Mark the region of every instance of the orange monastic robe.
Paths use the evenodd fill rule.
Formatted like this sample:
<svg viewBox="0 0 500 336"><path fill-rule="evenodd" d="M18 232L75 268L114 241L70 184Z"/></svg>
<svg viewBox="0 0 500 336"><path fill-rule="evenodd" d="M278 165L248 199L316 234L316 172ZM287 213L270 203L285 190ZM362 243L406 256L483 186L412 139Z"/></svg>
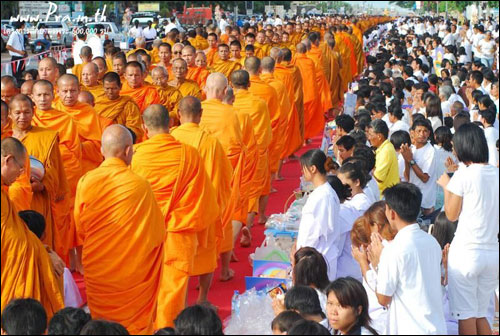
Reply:
<svg viewBox="0 0 500 336"><path fill-rule="evenodd" d="M342 99L344 94L348 89L348 85L351 81L353 77L351 70L351 55L350 57L351 52L349 47L343 42L343 38L340 33L335 34L335 41L336 41L334 50L339 52L341 57L342 65L340 72L341 84L340 89L340 93Z"/></svg>
<svg viewBox="0 0 500 336"><path fill-rule="evenodd" d="M91 87L87 87L82 85L82 89L83 91L87 91L91 93L93 95L95 104L96 104L106 97L103 86L102 85L98 85Z"/></svg>
<svg viewBox="0 0 500 336"><path fill-rule="evenodd" d="M349 59L351 67L351 73L353 79L356 76L358 72L356 55L353 41L351 39L349 34L345 33L341 33L342 40L344 43L348 48L350 52L349 55Z"/></svg>
<svg viewBox="0 0 500 336"><path fill-rule="evenodd" d="M207 78L210 74L210 71L204 67L199 67L193 66L195 67L188 67L188 73L186 77L188 79L196 81L196 82L202 90L205 86Z"/></svg>
<svg viewBox="0 0 500 336"><path fill-rule="evenodd" d="M175 139L184 144L189 145L197 149L200 155L209 179L214 187L220 212L220 217L204 231L200 232L198 236L199 242L205 235L207 240L206 247L198 247L193 266L192 276L211 273L217 268L217 262L218 256L224 236L224 230L231 226L231 218L226 211L227 203L230 197L231 191L231 180L233 170L229 161L225 155L224 149L218 140L207 132L201 129L198 124L190 123L185 123L173 130L171 134Z"/></svg>
<svg viewBox="0 0 500 336"><path fill-rule="evenodd" d="M272 132L272 140L269 149L269 163L271 172L276 172L273 170L280 157L282 147L280 143L283 139L279 138L282 133L282 129L280 129L282 118L282 111L284 107L280 106L280 100L275 88L264 81L259 76L251 75L250 78L250 83L249 92L265 100L267 104L271 122Z"/></svg>
<svg viewBox="0 0 500 336"><path fill-rule="evenodd" d="M102 127L98 116L92 107L87 104L79 102L72 106L67 106L63 105L61 100L59 100L54 107L56 109L66 113L71 116L76 125L82 146L82 174L83 174L99 166L103 160L101 152L101 145Z"/></svg>
<svg viewBox="0 0 500 336"><path fill-rule="evenodd" d="M58 207L58 203L65 203L65 209L69 209L70 193L59 148L59 141L57 132L47 129L33 126L31 130L20 140L26 148L29 155L34 157L40 161L45 166L45 175L41 181L45 187L43 191L39 192L33 192L33 196L30 209L34 210L42 214L46 221L45 236L43 242L56 252L60 257L66 257L71 246L72 241L62 241L68 237L70 222L67 217L60 217L68 214L56 214Z"/></svg>
<svg viewBox="0 0 500 336"><path fill-rule="evenodd" d="M188 40L191 44L196 50L204 50L208 48L209 46L208 41L204 38L201 36L197 35L195 38L188 38Z"/></svg>
<svg viewBox="0 0 500 336"><path fill-rule="evenodd" d="M294 85L294 99L298 114L300 135L303 142L304 136L304 97L303 82L301 73L298 67L288 62L284 61L281 64L291 73L294 79L293 81Z"/></svg>
<svg viewBox="0 0 500 336"><path fill-rule="evenodd" d="M207 59L207 66L211 67L213 64L219 60L218 49L217 47L213 48L209 49L211 50L205 50L205 54Z"/></svg>
<svg viewBox="0 0 500 336"><path fill-rule="evenodd" d="M316 79L320 93L321 102L322 106L322 111L325 112L329 111L332 107L332 99L329 84L325 76L323 69L323 57L322 52L320 48L314 45L313 44L310 50L307 55L314 63L316 71Z"/></svg>
<svg viewBox="0 0 500 336"><path fill-rule="evenodd" d="M201 158L196 149L190 146L182 144L174 139L170 134L159 134L135 146L135 152L131 166L133 171L149 181L161 210L165 218L165 225L167 233L165 241L163 274L160 284L155 328L172 327L174 319L185 307L189 275L192 273L194 260L198 245L205 247L197 239L198 233L206 229L218 218L220 214L214 189L207 175Z"/></svg>
<svg viewBox="0 0 500 336"><path fill-rule="evenodd" d="M160 104L164 105L167 108L172 124L177 125L179 121L178 110L178 105L180 101L183 97L182 93L177 89L169 85L165 87L161 87L157 86L156 87L160 96Z"/></svg>
<svg viewBox="0 0 500 336"><path fill-rule="evenodd" d="M80 85L82 82L82 74L83 68L87 63L86 61L85 63L77 64L73 67L71 71L73 75L74 75L78 78Z"/></svg>
<svg viewBox="0 0 500 336"><path fill-rule="evenodd" d="M38 300L44 306L49 321L57 311L64 308L63 296L49 256L41 241L31 232L23 221L18 215L18 211L9 198L3 187L1 193L1 310L3 310L11 300L19 298L30 298Z"/></svg>
<svg viewBox="0 0 500 336"><path fill-rule="evenodd" d="M150 84L145 84L140 87L135 89L130 87L127 81L122 86L120 93L121 96L130 96L135 102L139 107L141 115L147 107L151 105L160 103L160 98L156 87Z"/></svg>
<svg viewBox="0 0 500 336"><path fill-rule="evenodd" d="M314 62L304 54L296 54L295 63L299 69L304 82L303 81L304 103L304 125L305 130L304 135L304 139L309 139L319 134L324 128L325 121L320 99L319 92L317 85L316 77L309 74L316 74Z"/></svg>
<svg viewBox="0 0 500 336"><path fill-rule="evenodd" d="M223 74L224 74L229 80L232 73L237 70L239 70L243 67L238 62L230 61L229 60L225 61L219 60L212 65L212 68L213 72L219 72Z"/></svg>
<svg viewBox="0 0 500 336"><path fill-rule="evenodd" d="M268 157L269 148L272 138L272 131L268 108L266 102L262 99L252 94L247 90L238 89L235 93L235 100L233 106L237 109L238 113L246 113L251 117L257 148L258 157L256 170L249 196L249 210L257 213L258 200L260 196L269 194L271 185L270 171Z"/></svg>
<svg viewBox="0 0 500 336"><path fill-rule="evenodd" d="M295 152L302 146L303 140L300 131L300 125L299 114L297 106L298 104L295 92L295 81L300 81L298 84L302 86L301 81L301 77L296 78L295 73L300 75L300 73L295 67L295 71L286 67L282 64L276 64L274 73L274 77L282 82L285 86L289 97L292 110L290 114L287 115L286 128L283 135L286 140L281 155L281 160L291 155ZM300 87L300 97L304 96ZM303 110L303 103L302 108Z"/></svg>
<svg viewBox="0 0 500 336"><path fill-rule="evenodd" d="M339 53L335 51L326 44L328 43L323 43L321 47L323 54L323 68L325 72L326 77L329 83L333 107L336 107L342 99L341 92L341 80L340 76L341 60Z"/></svg>
<svg viewBox="0 0 500 336"><path fill-rule="evenodd" d="M183 97L189 96L193 96L201 100L202 100L203 96L200 88L197 83L193 80L186 79L182 84L178 85L173 85L174 83L169 81L169 85L175 88L180 91Z"/></svg>
<svg viewBox="0 0 500 336"><path fill-rule="evenodd" d="M95 111L100 117L105 119L108 125L115 124L120 124L127 127L135 133L138 141L142 139L144 134L142 127L141 112L138 106L130 96L121 96L115 100L109 100L106 95L100 102L95 104Z"/></svg>
<svg viewBox="0 0 500 336"><path fill-rule="evenodd" d="M290 116L294 111L292 107L293 103L289 97L285 86L282 81L275 78L274 74L268 73L264 73L260 75L261 79L275 89L276 91L281 111L278 127L273 135L273 140L271 144L270 159L271 169L271 173L274 173L278 171L280 159L284 150L286 141L297 141L297 139L286 139L285 134L287 127L287 123Z"/></svg>
<svg viewBox="0 0 500 336"><path fill-rule="evenodd" d="M121 324L132 334L152 334L155 330L153 326L157 308L157 299L160 287L164 253L164 242L166 234L163 217L148 181L132 172L121 159L111 158L104 161L101 166L85 175L79 182L75 205L75 217L78 245L83 246L82 261L85 272L84 277L89 308L93 318L112 320Z"/></svg>
<svg viewBox="0 0 500 336"><path fill-rule="evenodd" d="M232 106L224 104L219 100L215 99L210 99L202 102L203 113L201 118L200 127L219 140L233 169L233 174L231 182L231 195L227 205L226 211L230 214L232 220L235 212L241 209L243 205L242 203L240 187L242 182L246 148L243 142L241 130L236 112ZM221 253L232 251L233 245L232 232L229 238L225 235L221 249Z"/></svg>

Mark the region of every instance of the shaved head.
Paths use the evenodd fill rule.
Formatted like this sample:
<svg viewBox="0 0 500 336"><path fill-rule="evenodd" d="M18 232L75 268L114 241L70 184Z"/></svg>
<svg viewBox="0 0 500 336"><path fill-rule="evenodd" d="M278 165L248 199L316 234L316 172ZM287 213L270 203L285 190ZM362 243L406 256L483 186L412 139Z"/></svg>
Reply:
<svg viewBox="0 0 500 336"><path fill-rule="evenodd" d="M298 43L300 44L297 44L296 48L296 52L300 54L305 54L307 50L306 44L305 46L303 43Z"/></svg>
<svg viewBox="0 0 500 336"><path fill-rule="evenodd" d="M260 59L254 56L246 58L246 59L244 63L245 69L246 70L248 71L250 75L258 75L260 70L261 64L261 63Z"/></svg>
<svg viewBox="0 0 500 336"><path fill-rule="evenodd" d="M168 111L165 106L159 104L155 104L150 106L144 111L143 115L143 119L144 123L148 130L168 132L169 128L169 124L170 120Z"/></svg>
<svg viewBox="0 0 500 336"><path fill-rule="evenodd" d="M228 87L226 91L226 94L223 100L223 103L230 105L233 105L235 98L234 94L234 90L230 87Z"/></svg>
<svg viewBox="0 0 500 336"><path fill-rule="evenodd" d="M14 77L10 76L2 76L1 79L1 99L7 103L9 103L10 99L14 96L19 93L19 90L17 86L17 81Z"/></svg>
<svg viewBox="0 0 500 336"><path fill-rule="evenodd" d="M95 99L91 92L85 91L81 91L78 96L78 100L79 102L87 104L93 107L95 106Z"/></svg>
<svg viewBox="0 0 500 336"><path fill-rule="evenodd" d="M136 48L145 48L146 44L146 40L142 37L139 37L135 39Z"/></svg>
<svg viewBox="0 0 500 336"><path fill-rule="evenodd" d="M9 108L11 109L13 105L14 104L18 102L24 102L28 103L31 107L32 110L33 108L33 101L26 95L22 94L18 94L12 98L9 103Z"/></svg>
<svg viewBox="0 0 500 336"><path fill-rule="evenodd" d="M249 87L250 83L250 77L249 73L245 70L235 70L231 75L231 82L233 86L233 87L241 89L246 89Z"/></svg>
<svg viewBox="0 0 500 336"><path fill-rule="evenodd" d="M130 163L132 158L133 148L132 150L133 142L133 138L130 132L127 128L119 124L115 124L110 126L105 129L102 135L101 147L101 151L105 159L114 158L121 158L128 166Z"/></svg>
<svg viewBox="0 0 500 336"><path fill-rule="evenodd" d="M273 47L270 51L270 57L271 57L278 63L280 63L281 62L283 58L283 54L280 48L276 47Z"/></svg>
<svg viewBox="0 0 500 336"><path fill-rule="evenodd" d="M38 68L39 79L44 79L49 81L54 84L55 84L60 75L59 73L59 69L57 61L52 57L46 57L39 61Z"/></svg>
<svg viewBox="0 0 500 336"><path fill-rule="evenodd" d="M1 141L1 179L2 185L10 186L21 175L23 170L21 170L26 168L22 166L26 159L27 152L21 141L15 138L11 137L7 137Z"/></svg>
<svg viewBox="0 0 500 336"><path fill-rule="evenodd" d="M207 99L213 99L213 98L221 100L223 99L226 93L226 90L228 86L228 81L224 74L216 72L209 75L206 82L205 89L207 95Z"/></svg>
<svg viewBox="0 0 500 336"><path fill-rule="evenodd" d="M89 58L91 59L92 57L92 50L89 46L85 46L81 48L80 55L83 59L84 56L86 59Z"/></svg>
<svg viewBox="0 0 500 336"><path fill-rule="evenodd" d="M188 122L192 122L198 124L199 124L201 118L202 110L201 102L198 98L191 96L186 96L180 101L178 109L180 117L181 125Z"/></svg>
<svg viewBox="0 0 500 336"><path fill-rule="evenodd" d="M33 86L35 81L33 80L27 80L22 84L20 92L23 94L30 96L32 93Z"/></svg>
<svg viewBox="0 0 500 336"><path fill-rule="evenodd" d="M264 57L262 60L261 66L263 71L269 73L275 72L274 71L275 67L275 60L271 57Z"/></svg>
<svg viewBox="0 0 500 336"><path fill-rule="evenodd" d="M82 84L88 87L93 87L98 85L98 80L99 70L98 65L93 62L92 62L85 64L83 67L81 76L82 80Z"/></svg>
<svg viewBox="0 0 500 336"><path fill-rule="evenodd" d="M71 83L77 86L79 86L78 76L77 78L75 75L69 74L64 74L58 79L57 84L59 86L60 86L64 83Z"/></svg>
<svg viewBox="0 0 500 336"><path fill-rule="evenodd" d="M290 49L286 48L284 48L283 50L282 48L283 57L283 61L290 62L292 58L292 53Z"/></svg>

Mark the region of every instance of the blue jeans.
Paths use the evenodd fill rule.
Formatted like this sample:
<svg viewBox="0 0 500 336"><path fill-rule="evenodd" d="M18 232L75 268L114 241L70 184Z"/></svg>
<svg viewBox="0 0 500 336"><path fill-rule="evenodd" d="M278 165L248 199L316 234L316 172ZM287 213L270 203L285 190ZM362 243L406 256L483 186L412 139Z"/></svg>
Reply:
<svg viewBox="0 0 500 336"><path fill-rule="evenodd" d="M481 58L481 63L485 66L489 68L492 68L494 60L494 58Z"/></svg>
<svg viewBox="0 0 500 336"><path fill-rule="evenodd" d="M39 39L34 41L34 43L35 47L38 42L39 42L43 44L45 50L49 50L51 46L51 41L44 39Z"/></svg>

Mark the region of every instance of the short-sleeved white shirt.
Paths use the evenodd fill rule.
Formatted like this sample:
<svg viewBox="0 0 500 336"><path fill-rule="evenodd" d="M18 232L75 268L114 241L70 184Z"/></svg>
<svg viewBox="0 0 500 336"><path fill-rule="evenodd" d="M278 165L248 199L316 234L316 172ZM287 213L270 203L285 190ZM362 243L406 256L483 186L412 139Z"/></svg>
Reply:
<svg viewBox="0 0 500 336"><path fill-rule="evenodd" d="M460 248L490 250L498 250L499 216L499 175L498 168L491 165L477 164L473 164L467 167L465 166L459 168L454 174L447 186L448 191L463 198L461 212L458 221L457 229L452 244L457 244Z"/></svg>
<svg viewBox="0 0 500 336"><path fill-rule="evenodd" d="M355 195L349 200L345 202L348 205L352 207L362 213L359 215L361 215L371 206L373 202L371 202L369 197L363 192Z"/></svg>
<svg viewBox="0 0 500 336"><path fill-rule="evenodd" d="M493 127L488 127L484 129L485 135L487 141L489 156L489 164L495 167L497 166L499 158L498 156L498 152L496 147L496 143L499 138L499 131Z"/></svg>
<svg viewBox="0 0 500 336"><path fill-rule="evenodd" d="M481 50L482 57L487 58L493 58L494 56L495 41L491 39L488 41L487 41L483 39L479 41L478 44Z"/></svg>
<svg viewBox="0 0 500 336"><path fill-rule="evenodd" d="M377 293L392 297L389 309L389 317L387 334L400 335L425 335L446 334L447 330L443 311L441 285L441 249L435 238L421 230L418 224L411 224L399 231L394 240L384 247L380 259L377 276Z"/></svg>
<svg viewBox="0 0 500 336"><path fill-rule="evenodd" d="M399 120L392 124L391 128L390 126L389 135L389 139L393 133L397 131L402 130L408 132L409 132L410 128L408 124L402 120Z"/></svg>
<svg viewBox="0 0 500 336"><path fill-rule="evenodd" d="M10 34L7 44L17 50L25 50L24 43L24 38L22 34L21 34L16 30ZM9 50L9 52L10 56L23 57L25 56L20 54L13 52Z"/></svg>
<svg viewBox="0 0 500 336"><path fill-rule="evenodd" d="M341 250L337 265L337 278L350 276L362 282L362 273L358 262L353 258L351 250L352 243L351 241L350 234L355 220L364 213L345 203L340 205L339 218L339 223L341 232L340 239Z"/></svg>
<svg viewBox="0 0 500 336"><path fill-rule="evenodd" d="M372 175L372 177L365 188L364 187L363 192L367 195L370 200L372 204L376 202L380 201L380 191L377 183L374 177Z"/></svg>
<svg viewBox="0 0 500 336"><path fill-rule="evenodd" d="M425 173L429 175L429 180L425 183L418 177L412 168L410 168L410 176L409 182L414 184L419 187L422 193L422 206L425 210L434 207L436 200L437 185L436 183L437 179L436 174L436 156L434 147L429 142L423 147L419 149L412 145L413 158L424 174Z"/></svg>
<svg viewBox="0 0 500 336"><path fill-rule="evenodd" d="M101 38L96 35L92 35L87 41L88 46L92 49L92 53L93 57L104 57L103 40L102 42Z"/></svg>
<svg viewBox="0 0 500 336"><path fill-rule="evenodd" d="M157 34L156 30L157 29L153 28L146 27L143 31L143 35L145 39L151 40L156 38Z"/></svg>

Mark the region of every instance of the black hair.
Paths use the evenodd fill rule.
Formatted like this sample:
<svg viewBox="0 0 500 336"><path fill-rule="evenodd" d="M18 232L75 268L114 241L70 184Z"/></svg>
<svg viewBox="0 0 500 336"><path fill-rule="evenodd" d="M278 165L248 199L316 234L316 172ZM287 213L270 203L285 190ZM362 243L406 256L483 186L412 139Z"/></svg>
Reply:
<svg viewBox="0 0 500 336"><path fill-rule="evenodd" d="M320 315L324 318L326 318L322 310L318 295L315 289L307 286L299 286L301 285L292 287L286 294L284 303L287 310L293 310L297 311L304 317L316 315Z"/></svg>
<svg viewBox="0 0 500 336"><path fill-rule="evenodd" d="M396 105L392 105L389 111L389 113L395 117L396 119L401 120L403 117L403 112L401 106L398 104L394 104Z"/></svg>
<svg viewBox="0 0 500 336"><path fill-rule="evenodd" d="M453 128L453 117L449 116L448 116L444 118L444 123L445 127L449 128L449 129Z"/></svg>
<svg viewBox="0 0 500 336"><path fill-rule="evenodd" d="M300 321L304 320L302 316L296 312L294 311L288 310L282 312L274 318L271 324L271 328L274 330L277 329L281 332L288 332L294 324Z"/></svg>
<svg viewBox="0 0 500 336"><path fill-rule="evenodd" d="M402 130L398 130L392 134L390 140L396 150L400 149L402 144L406 144L411 147L411 139L410 134L406 131Z"/></svg>
<svg viewBox="0 0 500 336"><path fill-rule="evenodd" d="M79 335L83 327L91 320L91 316L82 309L78 308L69 307L62 309L55 314L50 321L48 327L48 335Z"/></svg>
<svg viewBox="0 0 500 336"><path fill-rule="evenodd" d="M349 136L354 139L356 145L356 143L366 144L367 140L366 133L361 129L355 129L349 133Z"/></svg>
<svg viewBox="0 0 500 336"><path fill-rule="evenodd" d="M467 123L462 125L455 133L453 137L453 143L455 152L460 162L467 163L488 163L489 155L486 138L483 130L478 126L471 123Z"/></svg>
<svg viewBox="0 0 500 336"><path fill-rule="evenodd" d="M351 198L352 194L350 186L346 184L343 184L337 176L331 175L327 176L327 180L330 185L335 192L336 192L340 202L341 203Z"/></svg>
<svg viewBox="0 0 500 336"><path fill-rule="evenodd" d="M201 305L196 305L184 309L177 317L174 322L177 335L223 335L222 323L216 312L211 308Z"/></svg>
<svg viewBox="0 0 500 336"><path fill-rule="evenodd" d="M345 135L338 139L335 145L344 147L347 150L351 150L354 146L356 142L354 138L353 138L349 135Z"/></svg>
<svg viewBox="0 0 500 336"><path fill-rule="evenodd" d="M371 118L370 114L366 113L359 113L357 117L357 123L356 125L358 129L364 132L365 131L367 126L371 123ZM351 134L349 135L353 136L352 133L354 130L348 133ZM366 143L366 142L367 141L363 142Z"/></svg>
<svg viewBox="0 0 500 336"><path fill-rule="evenodd" d="M30 231L34 233L40 240L45 232L46 222L44 216L38 212L33 210L26 210L18 212L19 217L25 222Z"/></svg>
<svg viewBox="0 0 500 336"><path fill-rule="evenodd" d="M290 335L331 335L329 330L322 325L313 321L303 320L294 324L287 334Z"/></svg>
<svg viewBox="0 0 500 336"><path fill-rule="evenodd" d="M295 252L294 257L295 263L293 271L294 283L295 286L299 285L304 286L313 286L319 290L324 291L329 284L328 271L328 265L322 254L312 247L303 247Z"/></svg>
<svg viewBox="0 0 500 336"><path fill-rule="evenodd" d="M473 71L472 71L470 75L470 78L476 82L477 84L481 85L483 81L484 77L481 71L477 70Z"/></svg>
<svg viewBox="0 0 500 336"><path fill-rule="evenodd" d="M327 296L332 292L334 294L338 302L343 308L350 307L352 308L356 315L356 321L355 323L348 332L347 335L358 335L361 327L365 328L374 335L378 335L377 331L370 326L371 322L371 319L369 315L369 305L367 293L362 284L357 280L351 277L346 277L344 278L338 278L329 285L326 292ZM358 307L361 307L361 311L358 315Z"/></svg>
<svg viewBox="0 0 500 336"><path fill-rule="evenodd" d="M348 178L354 181L358 180L360 184L360 186L363 190L365 188L368 181L368 179L366 175L366 171L364 166L365 165L358 162L349 162L345 163L339 168L338 173L346 174Z"/></svg>
<svg viewBox="0 0 500 336"><path fill-rule="evenodd" d="M458 113L453 120L453 127L456 132L461 126L465 124L470 123L470 114L467 112L463 111L463 112Z"/></svg>
<svg viewBox="0 0 500 336"><path fill-rule="evenodd" d="M386 189L384 191L385 200L388 207L395 211L402 220L408 223L415 223L420 212L422 199L422 194L419 188L413 184L404 182L403 182Z"/></svg>
<svg viewBox="0 0 500 336"><path fill-rule="evenodd" d="M373 120L370 124L370 126L376 134L380 134L386 139L388 138L389 130L387 125L386 122L380 119L375 119L377 120Z"/></svg>
<svg viewBox="0 0 500 336"><path fill-rule="evenodd" d="M383 112L384 114L387 113L387 108L385 102L383 103L379 103L375 104L375 108L376 112Z"/></svg>
<svg viewBox="0 0 500 336"><path fill-rule="evenodd" d="M375 153L373 149L364 144L356 144L353 152L354 158L357 158L364 161L365 163L365 168L367 172L371 172L375 167L376 159Z"/></svg>
<svg viewBox="0 0 500 336"><path fill-rule="evenodd" d="M351 116L344 114L343 114L336 117L335 122L338 128L342 128L346 133L348 133L354 129L355 122L353 118Z"/></svg>
<svg viewBox="0 0 500 336"><path fill-rule="evenodd" d="M310 150L304 154L300 157L300 162L302 167L306 167L311 168L309 167L315 166L320 174L325 175L326 175L325 162L326 164L326 156L324 152L318 149L312 149L314 150Z"/></svg>
<svg viewBox="0 0 500 336"><path fill-rule="evenodd" d="M451 244L455 234L457 227L458 221L452 222L447 219L445 212L440 212L436 218L433 227L432 232L432 236L437 240L443 250L447 244Z"/></svg>
<svg viewBox="0 0 500 336"><path fill-rule="evenodd" d="M26 299L15 299L9 302L2 312L1 317L1 327L6 334L11 335L42 335L45 333L47 326L47 315L43 306L36 300L28 298Z"/></svg>
<svg viewBox="0 0 500 336"><path fill-rule="evenodd" d="M175 329L168 327L164 328L163 328L156 331L154 335L175 335Z"/></svg>
<svg viewBox="0 0 500 336"><path fill-rule="evenodd" d="M81 329L80 335L130 335L125 327L118 323L109 321L101 320L91 320Z"/></svg>
<svg viewBox="0 0 500 336"><path fill-rule="evenodd" d="M437 128L434 134L435 139L436 143L441 145L444 150L448 152L452 152L453 147L452 144L452 138L453 136L450 129L446 126L442 126Z"/></svg>
<svg viewBox="0 0 500 336"><path fill-rule="evenodd" d="M442 122L443 120L443 115L441 107L441 101L439 97L432 95L434 96L430 97L426 105L426 113L428 118L433 117L438 117Z"/></svg>
<svg viewBox="0 0 500 336"><path fill-rule="evenodd" d="M414 121L411 127L411 130L415 130L418 126L426 127L429 131L430 132L432 132L432 127L429 121L425 119L418 119Z"/></svg>
<svg viewBox="0 0 500 336"><path fill-rule="evenodd" d="M485 120L488 125L493 125L495 121L496 115L496 111L490 108L487 108L489 109L479 111L479 115ZM485 127L486 127L486 125L482 125Z"/></svg>

